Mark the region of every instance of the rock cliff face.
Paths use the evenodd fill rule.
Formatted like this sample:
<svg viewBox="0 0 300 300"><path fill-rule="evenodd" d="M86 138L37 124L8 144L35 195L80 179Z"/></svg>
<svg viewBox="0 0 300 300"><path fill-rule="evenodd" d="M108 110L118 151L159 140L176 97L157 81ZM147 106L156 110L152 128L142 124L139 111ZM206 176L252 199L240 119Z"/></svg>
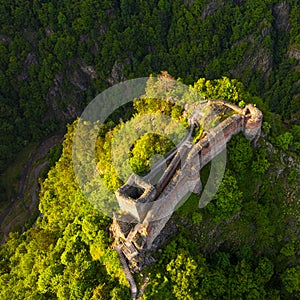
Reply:
<svg viewBox="0 0 300 300"><path fill-rule="evenodd" d="M293 46L293 45L289 47L287 54L288 57L290 58L297 59L295 60L300 61L300 50L298 46Z"/></svg>
<svg viewBox="0 0 300 300"><path fill-rule="evenodd" d="M290 28L290 24L289 17L290 7L287 1L283 1L274 5L273 9L273 13L275 17L275 24L278 29L285 32L288 32Z"/></svg>
<svg viewBox="0 0 300 300"><path fill-rule="evenodd" d="M56 75L47 98L47 103L55 118L66 120L71 120L77 117L80 113L82 109L80 99L85 97L85 92L92 88L94 79L100 79L108 85L113 85L125 80L130 75L126 72L136 59L132 52L129 52L125 55L118 53L113 59L105 78L101 77L99 70L93 63L84 66L83 59L71 59L72 61L74 72L63 72ZM222 70L222 73L229 72L233 77L241 79L246 82L250 81L253 74L260 74L261 77L268 80L270 73L275 70L273 48L271 40L267 46L266 39L277 35L277 31L287 35L291 27L290 17L291 9L291 5L285 0L270 6L272 22L267 16L261 19L257 25L258 33L250 32L237 40L233 39L228 45L228 49L222 49L230 52L242 45L246 45L237 56L241 56L240 61L233 59L236 63L230 66L230 70ZM226 5L226 1L220 0L213 0L201 5L200 15L196 17L204 20L212 17L222 11ZM287 56L299 60L299 51L290 44L288 48ZM155 60L156 53L152 53L153 48L151 44L146 47L150 52L147 56L149 59L148 63ZM194 10L194 1L190 0L184 1L186 9ZM92 49L91 54L101 52L101 48L96 42ZM104 37L108 28L107 24L101 24L100 32ZM247 1L231 1L241 9ZM65 90L64 81L72 85L74 91ZM26 80L28 73L23 73L18 76L22 80ZM203 60L196 63L204 67L209 61ZM50 36L54 33L47 26L46 31L46 35ZM89 40L85 37L79 41L85 43ZM113 11L109 14L113 17L116 11ZM143 77L149 75L149 73L143 73ZM63 107L63 113L59 107ZM242 22L238 19L236 23ZM230 27L228 32L232 33Z"/></svg>
<svg viewBox="0 0 300 300"><path fill-rule="evenodd" d="M19 148L48 131L57 129L56 124L64 124L77 118L88 103L100 92L121 81L157 74L162 69L168 70L173 76L182 78L188 84L202 77L211 79L218 78L225 74L243 82L252 94L262 97L275 113L285 114L284 119L296 118L299 108L299 101L292 98L299 95L298 77L293 73L300 56L297 48L298 22L297 11L299 9L297 1L262 1L255 3L249 0L236 0L232 1L216 0L200 1L186 0L184 1L161 1L157 8L154 0L146 5L128 6L126 1L121 5L116 1L108 1L106 5L101 5L90 15L86 12L88 0L78 7L73 3L51 7L49 11L41 4L29 7L16 3L7 3L3 13L0 41L1 88L7 101L8 112L3 114L5 120L13 128L14 140L20 140ZM21 130L20 126L38 128L37 133L30 135ZM5 158L15 151L12 145L0 160L5 162ZM21 25L17 22L22 15L30 17L24 19L25 23ZM19 118L7 118L11 111ZM17 125L16 119L22 119L22 125ZM66 23L61 17L63 14L67 19Z"/></svg>
<svg viewBox="0 0 300 300"><path fill-rule="evenodd" d="M66 70L56 75L53 81L53 87L49 91L47 95L47 105L49 109L48 114L49 114L55 117L55 119L66 121L70 121L75 119L81 115L83 95L91 86L91 80L97 78L98 76L93 67L87 65L81 60L76 61L70 60L66 69ZM75 64L76 68L72 68Z"/></svg>
<svg viewBox="0 0 300 300"><path fill-rule="evenodd" d="M199 173L202 168L216 156L226 149L226 145L233 135L243 132L246 138L254 142L260 136L262 121L262 114L257 108L250 104L243 109L223 101L208 101L207 105L230 108L232 111L231 115L216 126L209 129L201 139L194 144L191 140L191 131L202 122L198 107L194 107L195 113L190 116L189 121L191 128L190 132L178 148L177 152L171 157L167 163L167 167L157 184L151 185L152 176L154 177L159 166L154 166L150 173L142 179L133 173L125 185L115 192L123 215L119 216L115 216L111 230L114 237L116 246L124 254L134 271L138 271L145 264L144 255L145 251L152 249L155 241L176 208L191 192L201 193L202 189L201 179ZM136 225L129 224L135 221ZM206 205L202 203L202 207Z"/></svg>
<svg viewBox="0 0 300 300"><path fill-rule="evenodd" d="M247 105L243 112L245 116L244 134L247 139L252 141L253 139L254 141L259 137L261 133L262 117L263 117L261 111L259 110L251 104Z"/></svg>

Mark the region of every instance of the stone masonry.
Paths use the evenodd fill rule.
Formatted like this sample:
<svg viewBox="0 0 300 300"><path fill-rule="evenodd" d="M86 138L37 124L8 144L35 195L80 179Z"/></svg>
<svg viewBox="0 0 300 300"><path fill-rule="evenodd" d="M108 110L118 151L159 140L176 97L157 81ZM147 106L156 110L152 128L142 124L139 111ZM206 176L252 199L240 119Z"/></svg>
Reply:
<svg viewBox="0 0 300 300"><path fill-rule="evenodd" d="M202 168L225 149L227 143L232 136L242 132L248 140L255 142L261 134L262 112L251 104L242 109L236 105L219 100L205 102L207 106L219 109L225 109L231 112L219 124L204 131L200 139L194 143L192 133L195 128L200 127L203 121L202 104L186 106L186 111L189 115L189 121L190 129L189 133L178 146L176 150L169 153L165 158L168 167L161 173L161 162L157 162L146 176L142 178L133 173L126 183L115 192L121 210L122 218L115 215L111 229L112 234L115 240L115 247L126 257L129 267L134 271L139 271L144 265L148 265L153 259L144 252L155 248L155 241L166 224L177 206L192 192L199 194L203 191L199 173ZM158 181L153 185L154 179L160 176Z"/></svg>

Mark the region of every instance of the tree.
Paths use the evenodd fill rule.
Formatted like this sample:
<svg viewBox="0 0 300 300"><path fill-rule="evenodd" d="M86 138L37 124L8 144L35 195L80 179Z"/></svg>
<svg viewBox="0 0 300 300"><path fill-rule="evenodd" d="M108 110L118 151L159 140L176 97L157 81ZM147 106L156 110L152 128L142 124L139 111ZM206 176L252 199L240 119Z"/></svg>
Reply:
<svg viewBox="0 0 300 300"><path fill-rule="evenodd" d="M281 276L280 276L282 281L283 281L284 286L288 293L292 294L290 295L300 296L300 266L296 267L287 268Z"/></svg>
<svg viewBox="0 0 300 300"><path fill-rule="evenodd" d="M176 299L187 299L191 300L196 298L199 299L203 299L204 294L199 292L199 282L198 278L202 278L205 273L205 265L198 265L196 261L189 255L189 253L181 249L180 249L177 255L176 259L171 260L169 264L165 267L170 277L172 289L173 294ZM204 259L202 263L204 264Z"/></svg>
<svg viewBox="0 0 300 300"><path fill-rule="evenodd" d="M234 103L238 104L242 100L246 101L246 94L242 83L234 79L232 80L226 77L222 77L222 79L212 80L206 80L205 78L201 78L194 84L194 88L202 95L209 99L217 100L225 100Z"/></svg>
<svg viewBox="0 0 300 300"><path fill-rule="evenodd" d="M292 133L288 132L285 133L276 137L276 143L280 148L284 150L288 150L288 149L291 144L293 140L293 136Z"/></svg>
<svg viewBox="0 0 300 300"><path fill-rule="evenodd" d="M144 174L150 171L151 164L155 162L150 160L155 154L164 155L174 147L173 143L166 137L155 134L144 134L141 138L137 140L132 151L132 155L130 159L130 164L133 171L138 174Z"/></svg>
<svg viewBox="0 0 300 300"><path fill-rule="evenodd" d="M227 171L225 174L221 184L212 202L207 205L207 209L210 213L213 219L217 222L225 220L229 220L236 213L241 209L242 192L239 190L236 179Z"/></svg>
<svg viewBox="0 0 300 300"><path fill-rule="evenodd" d="M238 136L233 136L228 146L228 150L230 163L238 176L239 177L247 172L250 164L253 158L253 152L251 144L251 142L240 135L236 135Z"/></svg>

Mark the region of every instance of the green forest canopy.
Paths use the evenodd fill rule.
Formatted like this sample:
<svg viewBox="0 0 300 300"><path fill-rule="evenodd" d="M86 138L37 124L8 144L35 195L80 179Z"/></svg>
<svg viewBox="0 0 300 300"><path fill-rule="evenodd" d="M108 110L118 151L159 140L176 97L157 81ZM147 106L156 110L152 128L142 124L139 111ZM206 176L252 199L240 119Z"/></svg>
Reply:
<svg viewBox="0 0 300 300"><path fill-rule="evenodd" d="M299 299L300 270L299 263L299 170L300 132L299 61L300 41L299 2L294 0L280 1L216 1L142 0L100 1L96 0L70 1L0 1L0 113L1 123L0 170L4 171L25 146L63 128L67 122L73 121L94 96L109 86L122 80L147 76L167 69L173 76L181 77L184 83L191 84L208 98L213 97L254 102L264 112L263 137L255 150L242 136L234 137L228 147L228 167L220 190L211 204L201 211L195 209L199 199L194 195L174 217L179 232L157 257L157 264L143 273L151 278L144 299ZM126 299L130 297L127 283L115 252L110 249L111 241L108 234L109 220L86 202L76 183L71 166L71 151L74 124L68 126L62 155L43 183L40 202L41 216L33 227L22 234L12 233L0 251L0 299ZM109 138L116 124L108 124L107 133L99 143L99 153L107 181L112 190L121 184L101 147L109 144ZM0 188L1 198L5 198L5 192Z"/></svg>
<svg viewBox="0 0 300 300"><path fill-rule="evenodd" d="M279 113L284 120L299 124L299 72L298 68L300 47L299 20L299 3L293 0L283 1L274 0L262 1L215 1L199 0L189 1L153 0L149 1L137 0L110 0L56 1L0 1L0 85L1 125L0 170L4 170L14 158L29 142L41 140L44 136L62 128L66 122L74 120L90 100L101 91L120 80L147 76L151 73L157 73L161 70L167 70L174 76L182 78L187 85L202 77L209 79L220 78L224 76L240 79L252 94L262 97L265 104L274 112Z"/></svg>
<svg viewBox="0 0 300 300"><path fill-rule="evenodd" d="M163 251L152 254L159 260L151 267L146 269L141 273L151 278L142 299L298 299L300 295L299 238L299 194L297 190L299 183L299 175L296 169L299 165L295 145L299 135L293 135L292 141L285 142L285 135L278 137L270 132L268 124L264 124L264 139L260 139L255 149L242 135L233 137L228 146L228 163L226 172L219 190L210 204L203 209L197 208L199 196L192 195L186 204L176 212L172 219L179 231L167 245L161 246ZM11 233L7 242L0 249L0 287L0 299L130 299L129 286L121 268L117 254L111 247L112 241L109 236L108 230L111 220L102 214L86 201L76 183L72 167L72 145L75 123L68 126L61 157L50 171L42 186L39 209L41 213L34 226L22 234ZM107 182L116 182L117 176L107 155L111 139L118 129L119 125L114 128L107 126L98 141L99 162L105 165L102 176L106 177ZM147 109L153 113L152 101L148 101L148 106L135 104L137 115L147 113ZM155 143L147 146L157 152ZM136 282L141 283L141 275L136 275ZM217 87L221 80L212 83ZM243 101L251 100L250 94ZM202 174L205 178L206 168ZM155 106L158 113L160 108Z"/></svg>

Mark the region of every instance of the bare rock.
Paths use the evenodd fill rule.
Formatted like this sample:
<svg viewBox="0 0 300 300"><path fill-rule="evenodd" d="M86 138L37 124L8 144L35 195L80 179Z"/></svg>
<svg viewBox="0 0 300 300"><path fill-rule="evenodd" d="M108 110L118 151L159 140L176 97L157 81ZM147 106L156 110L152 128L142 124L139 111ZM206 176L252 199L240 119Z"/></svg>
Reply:
<svg viewBox="0 0 300 300"><path fill-rule="evenodd" d="M300 61L300 49L296 46L290 46L288 51L287 54L288 58L293 58L299 61Z"/></svg>
<svg viewBox="0 0 300 300"><path fill-rule="evenodd" d="M23 70L18 76L17 79L20 81L26 80L29 76L28 67L30 67L32 65L37 64L37 55L34 53L28 53L28 54L24 63Z"/></svg>
<svg viewBox="0 0 300 300"><path fill-rule="evenodd" d="M124 63L123 63L116 61L115 62L112 69L110 78L108 78L108 82L111 86L118 83L126 80L126 79L123 74L123 69ZM124 62L127 63L129 62Z"/></svg>
<svg viewBox="0 0 300 300"><path fill-rule="evenodd" d="M80 69L92 79L94 79L98 77L98 75L94 69L93 66L89 66L84 63L84 61L80 61L79 63Z"/></svg>
<svg viewBox="0 0 300 300"><path fill-rule="evenodd" d="M289 17L290 7L286 0L281 2L273 6L273 14L275 18L275 24L278 29L285 32L288 32L290 28L290 24Z"/></svg>
<svg viewBox="0 0 300 300"><path fill-rule="evenodd" d="M79 70L75 70L72 74L70 78L70 82L81 91L86 91L88 87L88 82L86 77L84 73L83 75L83 72Z"/></svg>
<svg viewBox="0 0 300 300"><path fill-rule="evenodd" d="M211 15L222 8L224 4L224 1L220 0L215 0L217 1L209 1L209 3L205 6L202 14L202 18L206 18L207 16Z"/></svg>
<svg viewBox="0 0 300 300"><path fill-rule="evenodd" d="M37 64L37 57L36 53L28 53L28 54L25 61L25 66L28 67L32 65Z"/></svg>
<svg viewBox="0 0 300 300"><path fill-rule="evenodd" d="M45 33L47 37L52 35L54 32L50 26L47 26L45 29Z"/></svg>
<svg viewBox="0 0 300 300"><path fill-rule="evenodd" d="M10 43L11 41L11 39L7 36L1 34L0 37L0 42L6 44Z"/></svg>
<svg viewBox="0 0 300 300"><path fill-rule="evenodd" d="M67 71L57 74L53 80L53 87L49 91L47 97L46 103L48 107L52 112L52 116L53 115L59 120L73 120L80 115L80 104L81 94L88 89L90 80L89 76L79 68L72 72L73 73L68 73ZM65 91L64 85L66 80L71 83L69 91Z"/></svg>
<svg viewBox="0 0 300 300"><path fill-rule="evenodd" d="M270 52L264 48L262 48L258 50L258 52L254 56L252 60L252 64L256 70L262 71L264 73L268 73L271 71L273 63L272 62L272 56Z"/></svg>
<svg viewBox="0 0 300 300"><path fill-rule="evenodd" d="M273 58L272 54L269 49L268 49L261 44L254 40L254 36L250 36L243 40L239 42L249 42L249 50L246 50L243 56L243 59L240 64L236 65L236 67L230 71L233 75L233 76L237 77L241 77L250 66L253 71L260 71L267 76L268 76L273 67Z"/></svg>

